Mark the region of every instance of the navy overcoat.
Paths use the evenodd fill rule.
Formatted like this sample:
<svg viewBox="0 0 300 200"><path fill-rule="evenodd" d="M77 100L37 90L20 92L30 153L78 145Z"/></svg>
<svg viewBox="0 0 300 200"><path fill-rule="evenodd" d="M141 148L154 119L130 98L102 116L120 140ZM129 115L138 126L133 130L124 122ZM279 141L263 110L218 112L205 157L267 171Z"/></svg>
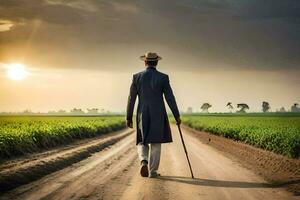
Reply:
<svg viewBox="0 0 300 200"><path fill-rule="evenodd" d="M164 96L176 120L180 116L173 92L170 85L168 75L157 71L155 67L148 67L143 71L133 75L133 78L128 99L127 110L127 120L132 120L135 101L137 96L139 100L138 105L136 118L137 126L137 133L136 144L141 143L145 144L152 143L165 143L172 142L172 137L170 127L166 110L163 96Z"/></svg>

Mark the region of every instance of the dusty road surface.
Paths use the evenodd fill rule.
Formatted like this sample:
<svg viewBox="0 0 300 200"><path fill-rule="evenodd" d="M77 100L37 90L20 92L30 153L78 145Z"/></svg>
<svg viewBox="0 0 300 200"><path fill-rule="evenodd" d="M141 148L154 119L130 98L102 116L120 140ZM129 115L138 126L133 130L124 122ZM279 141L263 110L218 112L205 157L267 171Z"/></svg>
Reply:
<svg viewBox="0 0 300 200"><path fill-rule="evenodd" d="M161 177L156 179L144 178L140 177L139 172L139 163L137 159L135 140L135 135L130 135L110 147L94 154L90 157L82 161L64 169L48 175L36 181L26 185L21 186L11 191L1 195L0 199L28 199L32 200L39 199L122 199L126 200L145 199L153 200L158 199L228 199L232 200L257 199L267 200L296 199L300 198L293 195L280 188L275 188L256 175L252 172L244 168L238 163L231 160L218 151L206 144L202 143L184 130L184 136L196 179L191 179L186 159L176 127L172 126L174 143L162 145L162 155L160 169Z"/></svg>

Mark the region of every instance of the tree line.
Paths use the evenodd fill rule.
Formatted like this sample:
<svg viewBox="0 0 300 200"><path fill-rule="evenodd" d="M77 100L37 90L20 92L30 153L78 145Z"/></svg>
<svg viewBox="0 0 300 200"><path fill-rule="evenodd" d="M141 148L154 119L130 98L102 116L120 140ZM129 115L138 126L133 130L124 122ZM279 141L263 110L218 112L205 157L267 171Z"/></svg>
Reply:
<svg viewBox="0 0 300 200"><path fill-rule="evenodd" d="M57 110L51 110L47 112L34 112L28 109L25 110L20 112L1 112L0 114L3 115L86 115L111 114L116 114L109 111L109 110L94 108L88 108L85 110L84 110L80 108L74 108L68 111L63 109Z"/></svg>
<svg viewBox="0 0 300 200"><path fill-rule="evenodd" d="M236 104L236 110L232 102L228 102L226 105L230 113L236 112L237 113L246 113L250 108L248 104L244 103L240 103ZM294 103L291 107L290 111L287 110L283 107L282 107L278 110L275 111L278 112L300 112L300 108L298 103ZM263 101L262 103L262 107L261 109L263 113L269 112L271 108L270 103L266 101ZM201 107L199 108L201 109L203 113L209 113L209 109L213 106L209 103L203 103ZM187 110L187 113L191 113L193 112L191 107L190 106Z"/></svg>

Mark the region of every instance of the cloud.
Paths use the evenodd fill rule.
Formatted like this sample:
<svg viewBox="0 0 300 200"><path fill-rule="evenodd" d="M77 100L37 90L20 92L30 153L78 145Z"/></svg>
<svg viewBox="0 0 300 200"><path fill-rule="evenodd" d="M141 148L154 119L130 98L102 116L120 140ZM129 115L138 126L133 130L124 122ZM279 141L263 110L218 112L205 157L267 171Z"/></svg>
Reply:
<svg viewBox="0 0 300 200"><path fill-rule="evenodd" d="M7 19L13 21L35 20L37 19L48 22L57 24L84 23L84 16L87 11L81 8L79 4L73 3L65 3L67 4L56 2L58 3L49 3L48 1L32 0L2 0L0 7L0 18Z"/></svg>
<svg viewBox="0 0 300 200"><path fill-rule="evenodd" d="M262 1L258 0L245 0L237 1L229 0L228 2L228 6L235 15L248 19L272 18L285 18L289 19L296 18L300 18L300 14L299 12L300 6L300 2L297 0L284 0L286 1L278 0L266 0Z"/></svg>
<svg viewBox="0 0 300 200"><path fill-rule="evenodd" d="M14 25L15 24L11 21L7 20L0 20L0 32L9 31Z"/></svg>
<svg viewBox="0 0 300 200"><path fill-rule="evenodd" d="M59 5L68 6L72 8L79 9L87 11L96 12L98 10L96 4L92 2L94 1L88 0L46 0L47 3L51 5Z"/></svg>
<svg viewBox="0 0 300 200"><path fill-rule="evenodd" d="M132 0L115 0L109 1L99 0L2 0L0 7L0 18L15 25L8 28L6 23L0 25L0 35L0 47L2 51L0 55L0 62L19 60L26 58L26 62L47 67L84 68L110 70L127 70L123 66L131 66L139 64L135 59L141 54L149 50L161 52L165 58L164 63L177 69L196 70L233 69L231 68L264 70L295 69L299 70L300 64L300 35L299 14L295 11L300 9L298 1L288 0L284 1L274 0L259 1L255 0L243 0L239 1L227 0L163 0L144 1Z"/></svg>
<svg viewBox="0 0 300 200"><path fill-rule="evenodd" d="M111 2L112 5L115 10L118 11L124 12L131 13L135 14L139 12L139 9L137 5L129 3L119 2Z"/></svg>

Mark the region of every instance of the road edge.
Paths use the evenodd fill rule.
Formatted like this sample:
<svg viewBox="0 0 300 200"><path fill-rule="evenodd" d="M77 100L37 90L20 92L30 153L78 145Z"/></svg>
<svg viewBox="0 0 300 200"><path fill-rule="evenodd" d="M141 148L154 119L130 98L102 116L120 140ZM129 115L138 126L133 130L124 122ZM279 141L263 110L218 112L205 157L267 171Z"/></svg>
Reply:
<svg viewBox="0 0 300 200"><path fill-rule="evenodd" d="M68 149L65 153L57 155L58 156L53 155L49 156L52 158L45 157L36 162L36 164L19 168L19 169L14 171L10 171L0 172L0 192L5 192L15 188L22 185L29 183L49 174L64 168L82 160L90 156L94 153L100 151L105 148L116 143L134 132L134 130L126 129L124 131L110 137L104 138L99 138L98 140L92 141L88 143L78 147L74 147L74 149Z"/></svg>
<svg viewBox="0 0 300 200"><path fill-rule="evenodd" d="M299 196L300 194L300 159L294 159L284 156L249 145L243 142L237 141L220 136L210 133L196 130L185 125L182 125L183 130L198 139L202 142L211 146L219 151L226 156L233 160L237 161L244 167L252 171L256 174L262 177L267 181L275 186L284 188L288 191L293 193L294 195Z"/></svg>

